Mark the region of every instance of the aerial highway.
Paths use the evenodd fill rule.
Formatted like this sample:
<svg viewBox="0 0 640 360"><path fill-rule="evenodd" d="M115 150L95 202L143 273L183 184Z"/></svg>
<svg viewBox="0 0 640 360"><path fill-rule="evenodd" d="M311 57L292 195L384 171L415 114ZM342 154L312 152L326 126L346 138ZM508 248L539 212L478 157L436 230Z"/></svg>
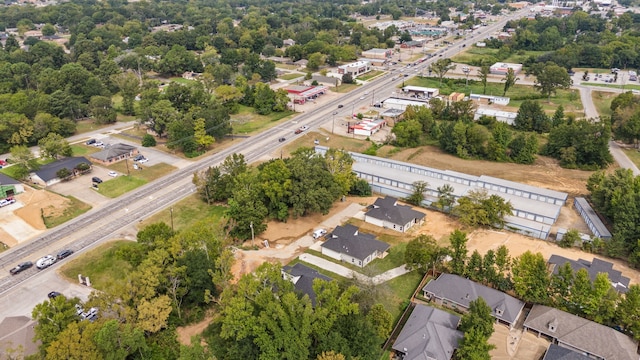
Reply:
<svg viewBox="0 0 640 360"><path fill-rule="evenodd" d="M312 110L284 123L249 138L234 140L235 144L188 166L176 171L113 200L105 206L94 209L29 241L10 249L0 254L0 296L18 287L26 285L32 278L39 276L48 270L41 271L32 268L11 277L8 270L20 262L28 260L32 261L48 253L54 253L64 248L70 248L79 253L106 239L115 237L121 229L137 222L193 193L196 189L192 182L192 175L196 172L218 165L229 155L242 152L249 163L265 156L295 138L294 130L303 124L315 128L338 116L349 115L355 105L372 103L373 97L381 98L390 96L405 79L404 75L399 77L397 71L393 71L370 82L365 86L341 97L338 102L319 105ZM523 9L481 29L482 33L471 37L464 38L413 68L422 71L432 62L440 58L452 56L463 50L463 45L467 46L503 27L507 21L524 16L528 9ZM287 139L283 142L277 141L282 137ZM54 264L51 268L56 268L60 264ZM371 94L371 98L364 93ZM344 105L338 108L338 104Z"/></svg>

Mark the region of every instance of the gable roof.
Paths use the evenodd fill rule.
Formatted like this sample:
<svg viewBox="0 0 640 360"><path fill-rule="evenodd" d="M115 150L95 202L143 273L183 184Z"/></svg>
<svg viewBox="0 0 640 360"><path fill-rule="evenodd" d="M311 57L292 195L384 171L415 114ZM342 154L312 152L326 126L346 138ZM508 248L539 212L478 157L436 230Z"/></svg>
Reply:
<svg viewBox="0 0 640 360"><path fill-rule="evenodd" d="M292 266L284 266L282 269L283 272L291 275L290 279L294 284L295 289L299 292L308 295L314 307L316 303L316 295L313 289L313 281L316 279L321 279L325 281L332 281L333 279L320 273L316 270L304 265L305 264L297 263Z"/></svg>
<svg viewBox="0 0 640 360"><path fill-rule="evenodd" d="M390 246L382 241L376 240L374 235L365 233L360 233L357 227L350 224L342 226L337 226L330 235L328 240L320 246L342 254L346 254L360 260L364 260L370 255L377 251L382 252L388 250Z"/></svg>
<svg viewBox="0 0 640 360"><path fill-rule="evenodd" d="M606 326L582 318L557 309L541 305L534 305L524 323L525 328L529 328L554 338L559 342L604 359L626 360L638 360L637 350L637 343L624 334ZM548 326L550 322L555 322L555 331L550 331Z"/></svg>
<svg viewBox="0 0 640 360"><path fill-rule="evenodd" d="M550 344L547 350L543 359L541 360L592 360L587 356L570 349L559 346L555 344Z"/></svg>
<svg viewBox="0 0 640 360"><path fill-rule="evenodd" d="M34 172L39 178L46 182L57 178L56 174L60 169L65 168L71 171L80 163L85 163L91 165L90 161L84 157L67 157L42 166Z"/></svg>
<svg viewBox="0 0 640 360"><path fill-rule="evenodd" d="M415 210L410 206L397 204L397 198L389 196L384 197L386 198L377 198L373 205L373 208L367 211L365 215L377 219L389 221L402 226L416 219L420 220L424 218L425 214L419 211Z"/></svg>
<svg viewBox="0 0 640 360"><path fill-rule="evenodd" d="M21 182L8 176L2 173L0 173L0 185L9 185L18 184Z"/></svg>
<svg viewBox="0 0 640 360"><path fill-rule="evenodd" d="M137 147L126 144L120 143L111 145L107 145L103 150L98 152L91 155L92 158L97 159L103 161L107 161L114 158L127 154L136 149Z"/></svg>
<svg viewBox="0 0 640 360"><path fill-rule="evenodd" d="M434 280L431 280L424 286L423 291L457 304L465 308L469 307L470 302L482 297L492 311L492 316L507 322L511 324L515 322L518 316L524 307L525 303L507 294L492 288L477 283L457 275L444 273ZM502 310L502 315L496 314L496 309Z"/></svg>
<svg viewBox="0 0 640 360"><path fill-rule="evenodd" d="M549 258L548 263L554 265L552 271L556 275L558 272L560 267L566 263L569 263L574 273L582 269L586 269L592 282L594 281L599 273L605 273L607 274L612 285L615 289L621 292L626 293L628 290L630 279L623 276L621 272L613 269L613 263L602 260L598 258L594 258L592 262L584 259L574 260L570 259L554 254Z"/></svg>
<svg viewBox="0 0 640 360"><path fill-rule="evenodd" d="M420 304L417 304L412 312L393 345L392 348L405 354L403 360L417 360L428 359L449 360L463 335L461 331L456 330L460 321L460 317L432 307Z"/></svg>

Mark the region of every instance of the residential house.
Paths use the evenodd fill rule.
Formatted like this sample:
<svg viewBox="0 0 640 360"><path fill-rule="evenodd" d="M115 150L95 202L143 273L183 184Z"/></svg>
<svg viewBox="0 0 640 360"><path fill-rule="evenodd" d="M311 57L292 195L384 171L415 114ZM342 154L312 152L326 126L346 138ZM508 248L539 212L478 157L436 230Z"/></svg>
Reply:
<svg viewBox="0 0 640 360"><path fill-rule="evenodd" d="M425 297L439 305L448 307L458 311L465 312L468 310L470 302L482 297L492 311L491 315L499 322L507 325L511 328L515 325L523 310L525 303L507 294L492 288L477 283L465 278L452 274L443 273L438 278L430 280L423 289L423 293Z"/></svg>
<svg viewBox="0 0 640 360"><path fill-rule="evenodd" d="M640 358L637 352L638 344L628 336L614 329L551 307L540 305L534 305L524 321L524 329L546 337L559 346L571 349L596 359L636 360Z"/></svg>
<svg viewBox="0 0 640 360"><path fill-rule="evenodd" d="M420 304L417 304L413 310L409 318L403 327L392 347L398 357L404 360L421 360L426 359L447 360L451 359L454 351L458 346L458 342L463 336L463 332L456 330L460 322L460 317L432 307Z"/></svg>
<svg viewBox="0 0 640 360"><path fill-rule="evenodd" d="M571 349L559 346L555 344L550 344L542 360L591 360L591 358L581 353L575 351Z"/></svg>
<svg viewBox="0 0 640 360"><path fill-rule="evenodd" d="M292 46L296 44L296 42L295 40L288 38L290 39L287 39L283 40L283 46Z"/></svg>
<svg viewBox="0 0 640 360"><path fill-rule="evenodd" d="M24 192L24 187L21 182L1 173L0 174L0 199L8 197Z"/></svg>
<svg viewBox="0 0 640 360"><path fill-rule="evenodd" d="M628 291L630 279L627 277L622 276L622 272L613 269L613 263L596 258L594 258L592 262L582 259L577 260L577 261L554 254L548 259L548 266L551 273L557 274L559 270L564 264L569 263L574 273L584 268L588 273L591 280L593 282L599 273L606 273L614 289L622 293L626 293Z"/></svg>
<svg viewBox="0 0 640 360"><path fill-rule="evenodd" d="M413 225L422 224L426 215L420 211L414 210L411 206L398 204L398 198L387 196L384 198L378 198L364 216L364 221L381 227L395 230L401 232L405 232L410 229Z"/></svg>
<svg viewBox="0 0 640 360"><path fill-rule="evenodd" d="M77 166L81 163L91 165L90 161L84 157L67 157L42 166L37 170L30 174L30 179L33 183L45 186L50 186L63 180L57 177L57 172L65 167L69 172L74 173Z"/></svg>
<svg viewBox="0 0 640 360"><path fill-rule="evenodd" d="M313 283L315 279L320 279L326 281L333 281L330 277L320 274L318 271L311 268L300 263L297 263L292 266L284 266L281 271L283 278L292 282L297 292L308 295L314 307L316 303L316 295L313 289Z"/></svg>
<svg viewBox="0 0 640 360"><path fill-rule="evenodd" d="M134 156L139 153L136 147L131 145L120 143L111 145L107 145L102 151L92 154L91 157L93 160L104 165L108 165Z"/></svg>
<svg viewBox="0 0 640 360"><path fill-rule="evenodd" d="M337 226L330 235L327 240L321 246L321 253L334 259L353 264L360 267L364 267L370 262L377 258L383 258L390 246L383 242L376 239L374 235L360 232L356 226L348 224L343 226Z"/></svg>

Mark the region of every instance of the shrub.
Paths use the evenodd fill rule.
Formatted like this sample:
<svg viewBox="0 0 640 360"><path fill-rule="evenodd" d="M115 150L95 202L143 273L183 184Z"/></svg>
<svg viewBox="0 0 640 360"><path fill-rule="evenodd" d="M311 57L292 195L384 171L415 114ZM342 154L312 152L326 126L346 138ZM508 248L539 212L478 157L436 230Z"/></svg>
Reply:
<svg viewBox="0 0 640 360"><path fill-rule="evenodd" d="M145 147L153 147L157 144L155 139L152 135L148 134L145 134L142 140L142 146Z"/></svg>

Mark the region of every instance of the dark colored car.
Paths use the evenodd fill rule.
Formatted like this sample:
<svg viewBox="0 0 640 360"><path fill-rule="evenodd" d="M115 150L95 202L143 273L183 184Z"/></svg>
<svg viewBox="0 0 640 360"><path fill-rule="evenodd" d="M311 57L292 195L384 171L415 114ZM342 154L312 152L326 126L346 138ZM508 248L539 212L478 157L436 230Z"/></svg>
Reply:
<svg viewBox="0 0 640 360"><path fill-rule="evenodd" d="M18 264L16 267L15 267L10 270L10 273L11 275L15 275L23 271L32 267L33 265L33 263L29 261Z"/></svg>
<svg viewBox="0 0 640 360"><path fill-rule="evenodd" d="M145 159L144 155L140 154L139 154L135 156L133 160L135 162Z"/></svg>
<svg viewBox="0 0 640 360"><path fill-rule="evenodd" d="M100 178L96 177L94 177L93 176L92 181L95 183L99 184L103 182Z"/></svg>
<svg viewBox="0 0 640 360"><path fill-rule="evenodd" d="M63 259L73 254L73 250L67 249L65 249L58 252L57 257L59 259Z"/></svg>
<svg viewBox="0 0 640 360"><path fill-rule="evenodd" d="M55 291L51 291L53 292L48 293L48 295L47 295L49 299L53 299L63 294L60 293Z"/></svg>
<svg viewBox="0 0 640 360"><path fill-rule="evenodd" d="M96 139L90 139L86 141L86 145L92 145L96 143Z"/></svg>
<svg viewBox="0 0 640 360"><path fill-rule="evenodd" d="M343 108L343 106L344 105L340 104L339 103L338 108Z"/></svg>
<svg viewBox="0 0 640 360"><path fill-rule="evenodd" d="M282 137L278 139L279 142L283 142L287 139L284 137Z"/></svg>

